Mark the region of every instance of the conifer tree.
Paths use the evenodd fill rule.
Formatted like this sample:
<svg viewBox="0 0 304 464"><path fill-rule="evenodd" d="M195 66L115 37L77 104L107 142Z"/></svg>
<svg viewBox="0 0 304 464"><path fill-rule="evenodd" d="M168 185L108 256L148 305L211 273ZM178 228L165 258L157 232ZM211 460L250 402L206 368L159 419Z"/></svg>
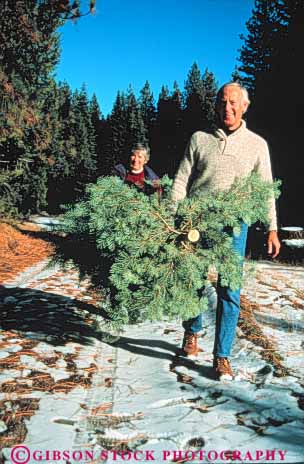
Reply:
<svg viewBox="0 0 304 464"><path fill-rule="evenodd" d="M273 192L274 186L261 180L255 173L250 176L236 182L229 191L216 192L183 200L179 203L176 215L173 214L169 191L170 182L167 178L162 181L165 191L164 199L160 202L157 194L148 197L133 187L129 187L116 177L107 177L98 179L97 184L88 187L86 199L73 207L65 215L63 230L80 240L95 243L98 258L94 260L97 266L94 270L89 266L88 272L104 273L103 257L110 260L110 272L108 276L108 302L105 307L113 321L120 325L140 320L156 320L179 317L186 319L196 315L199 307L203 307L205 302L200 300L200 292L206 282L209 266L214 265L220 273L222 284L238 288L241 282L240 257L231 249L231 240L227 228L234 229L235 233L239 230L240 220L250 224L259 219L267 223L268 213L268 201Z"/></svg>
<svg viewBox="0 0 304 464"><path fill-rule="evenodd" d="M248 86L251 93L252 102L248 116L250 126L266 138L270 145L272 153L274 173L284 180L282 193L279 206L281 220L284 224L302 223L304 219L303 211L298 205L298 193L301 189L301 180L298 173L303 171L304 167L302 148L301 134L303 127L303 120L301 116L304 106L304 97L299 90L302 86L303 72L300 65L303 52L303 36L304 2L297 0L293 1L287 0L265 2L261 0L257 0L251 17L247 23L248 35L242 37L244 42L240 55L241 66L239 66L243 82Z"/></svg>
<svg viewBox="0 0 304 464"><path fill-rule="evenodd" d="M104 151L104 156L105 160L104 167L104 174L111 174L114 165L119 162L127 163L132 147L140 142L144 144L148 142L147 133L144 123L140 107L138 103L131 87L130 86L126 94L123 92L118 92L112 111L106 122L106 141Z"/></svg>
<svg viewBox="0 0 304 464"><path fill-rule="evenodd" d="M47 167L44 151L51 139L50 134L50 128L44 113L44 103L52 89L52 82L50 72L58 61L59 53L58 35L56 30L61 23L61 19L56 13L53 6L34 1L24 2L12 2L8 0L4 0L0 20L0 85L1 89L0 140L0 150L7 169L11 174L11 188L15 193L16 206L23 210L34 210L45 205L46 191L46 185L43 183L46 179L45 171Z"/></svg>
<svg viewBox="0 0 304 464"><path fill-rule="evenodd" d="M75 123L75 115L72 102L72 92L68 84L66 83L59 83L56 88L57 104L57 123L52 132L53 136L52 151L49 155L48 159L49 163L48 196L48 203L50 212L58 212L60 205L71 202L74 197L73 192L74 178L77 171L76 167L77 159L76 142L73 131L73 127Z"/></svg>
<svg viewBox="0 0 304 464"><path fill-rule="evenodd" d="M68 83L58 84L57 91L57 115L56 124L52 132L53 136L52 149L48 157L49 164L48 195L49 211L56 212L60 211L60 206L74 200L80 196L84 190L86 184L96 178L96 135L92 120L90 107L85 87L84 85L80 91L75 91L73 95Z"/></svg>
<svg viewBox="0 0 304 464"><path fill-rule="evenodd" d="M251 18L245 23L249 34L240 36L244 43L241 49L240 56L241 65L239 69L243 74L243 81L253 97L254 96L257 83L258 76L262 79L265 74L269 71L271 64L271 57L276 53L276 38L282 31L282 25L280 11L280 6L278 0L271 0L266 2L262 0L257 0L253 9Z"/></svg>
<svg viewBox="0 0 304 464"><path fill-rule="evenodd" d="M176 171L177 166L184 150L183 130L182 109L182 97L181 92L176 81L173 83L173 91L170 93L168 88L164 86L162 87L158 102L158 111L156 123L156 127L154 139L152 143L152 147L155 147L153 153L153 162L158 173L162 174L166 173L173 176Z"/></svg>
<svg viewBox="0 0 304 464"><path fill-rule="evenodd" d="M100 124L103 119L103 118L98 101L95 93L94 93L90 102L89 103L89 113L90 111L91 121L93 126L96 134L98 134L100 130Z"/></svg>
<svg viewBox="0 0 304 464"><path fill-rule="evenodd" d="M241 84L242 84L242 77L239 71L239 67L237 66L236 65L231 75L231 82L237 82Z"/></svg>
<svg viewBox="0 0 304 464"><path fill-rule="evenodd" d="M184 123L186 134L186 140L191 136L193 132L203 129L204 119L204 114L203 103L205 96L205 91L202 79L202 76L197 63L194 63L191 68L188 74L187 79L184 86L184 93L183 97L184 103Z"/></svg>
<svg viewBox="0 0 304 464"><path fill-rule="evenodd" d="M59 36L57 30L68 19L75 19L86 13L80 10L80 2L73 2L62 0L37 0L19 1L4 0L1 4L0 33L0 147L1 156L0 176L5 178L5 191L7 195L7 205L24 212L34 211L46 206L47 177L48 178L50 144L53 140L52 135L54 118L44 111L54 89L52 74L59 58ZM93 10L96 1L92 0L88 6L88 12Z"/></svg>
<svg viewBox="0 0 304 464"><path fill-rule="evenodd" d="M216 119L215 106L217 91L217 85L214 74L206 68L206 69L202 77L202 85L204 90L203 95L202 105L203 111L203 117L202 126L206 130L214 129L216 125Z"/></svg>
<svg viewBox="0 0 304 464"><path fill-rule="evenodd" d="M91 118L89 107L89 102L85 86L84 84L79 92L76 90L73 96L73 106L75 117L73 132L76 148L76 160L77 160L75 176L75 192L81 195L86 183L93 181L96 176L96 137Z"/></svg>
<svg viewBox="0 0 304 464"><path fill-rule="evenodd" d="M79 18L95 12L96 0L88 0L87 2L81 2L81 0L47 0L46 3L53 3L55 6L57 14L59 14L64 20L71 19L72 21L76 21ZM85 3L82 6L81 3Z"/></svg>
<svg viewBox="0 0 304 464"><path fill-rule="evenodd" d="M159 93L158 105L157 103L158 112L162 111L161 110L160 108L161 104L169 99L169 95L170 95L169 89L167 85L162 85L160 95Z"/></svg>
<svg viewBox="0 0 304 464"><path fill-rule="evenodd" d="M74 128L76 123L76 116L72 91L68 83L65 82L58 85L58 91L59 104L58 113L58 123L60 130L60 140L61 138L60 150L55 155L53 169L54 177L59 179L59 182L64 182L63 178L70 177L75 174L76 168L77 151L76 144L76 140L74 132Z"/></svg>
<svg viewBox="0 0 304 464"><path fill-rule="evenodd" d="M125 147L125 152L124 159L127 160L130 154L132 147L139 143L146 144L148 140L147 137L147 130L145 126L140 107L137 101L134 93L132 89L133 88L129 88L127 98L127 109L126 113L127 119L127 139Z"/></svg>
<svg viewBox="0 0 304 464"><path fill-rule="evenodd" d="M201 72L196 62L194 62L188 74L187 79L185 82L184 89L185 89L184 100L186 106L190 104L189 103L194 94L195 95L196 95L203 99L203 95L202 78Z"/></svg>
<svg viewBox="0 0 304 464"><path fill-rule="evenodd" d="M179 140L182 144L182 138L181 134L183 133L183 125L182 104L182 93L176 80L173 84L173 89L171 97L172 105L172 109L173 119L175 127L175 134L180 136L176 142L177 146L179 144Z"/></svg>
<svg viewBox="0 0 304 464"><path fill-rule="evenodd" d="M97 174L102 173L103 155L103 134L105 126L105 121L101 112L99 104L95 93L94 93L91 100L89 104L89 109L92 125L93 127L96 146L96 164Z"/></svg>
<svg viewBox="0 0 304 464"><path fill-rule="evenodd" d="M146 81L144 86L141 90L139 100L140 109L142 117L145 127L147 131L147 135L150 142L152 138L152 133L155 123L156 115L156 111L154 98L150 88L150 85L148 81Z"/></svg>
<svg viewBox="0 0 304 464"><path fill-rule="evenodd" d="M112 171L114 165L120 161L124 161L122 156L126 142L127 136L127 117L126 113L127 109L126 98L123 92L118 91L113 107L112 111L106 122L106 135L103 152L104 152L103 174L109 175Z"/></svg>

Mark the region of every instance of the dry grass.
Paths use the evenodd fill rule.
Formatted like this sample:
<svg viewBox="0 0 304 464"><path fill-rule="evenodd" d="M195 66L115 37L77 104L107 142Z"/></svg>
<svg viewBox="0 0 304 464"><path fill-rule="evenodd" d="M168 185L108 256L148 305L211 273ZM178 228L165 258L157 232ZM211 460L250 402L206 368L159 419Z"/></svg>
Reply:
<svg viewBox="0 0 304 464"><path fill-rule="evenodd" d="M5 447L11 447L24 441L27 434L26 420L28 420L36 413L39 408L39 399L25 398L24 399L14 400L6 400L0 401L0 411L1 409L0 419L5 423L7 430L1 434L0 441L0 448Z"/></svg>
<svg viewBox="0 0 304 464"><path fill-rule="evenodd" d="M4 223L0 223L0 283L10 281L19 273L29 267L54 254L54 247L50 244L40 239L34 238L19 230L14 226ZM21 228L24 230L30 230L24 225L17 228Z"/></svg>
<svg viewBox="0 0 304 464"><path fill-rule="evenodd" d="M54 350L54 354L43 355L31 350L34 342L25 340L20 343L25 348L16 353L10 355L5 358L0 360L0 372L5 369L12 369L14 372L19 371L20 375L14 379L3 382L0 386L0 393L5 394L8 399L0 401L0 419L7 425L7 430L1 434L0 441L0 447L10 447L25 440L27 433L27 428L26 421L35 414L39 407L39 403L40 399L27 398L28 395L39 392L46 393L50 395L63 394L67 394L76 388L80 387L86 389L92 385L93 376L97 372L98 368L95 363L91 363L88 367L81 369L82 372L77 372L77 366L75 362L79 353L71 354L63 354ZM25 366L21 362L21 355L30 356L49 367L56 368L56 362L60 359L65 360L66 364L67 378L55 381L50 373L31 369L29 375L24 375ZM10 333L7 332L8 338L1 342L3 347L9 343ZM10 399L13 394L14 400Z"/></svg>
<svg viewBox="0 0 304 464"><path fill-rule="evenodd" d="M9 369L12 373L13 378L2 383L0 387L0 392L8 398L0 403L0 419L6 424L7 430L0 436L0 447L10 447L23 442L27 434L27 420L36 413L39 407L39 400L27 398L31 394L40 392L48 395L66 394L79 387L86 389L91 387L93 378L98 369L96 363L90 363L87 368L77 369L77 361L81 353L81 347L76 347L75 352L66 354L56 351L55 346L53 352L42 354L32 349L38 345L39 341L27 339L15 331L3 330L2 334L3 338L0 342L0 349L4 349L11 345L11 339L18 338L18 344L23 348L16 353L11 353L5 358L0 360L0 372ZM33 232L39 232L41 228L30 224L10 224L2 222L0 226L0 283L10 281L27 268L55 254L55 246L45 240L33 237ZM66 365L65 369L67 373L66 378L57 380L48 372L31 369L29 374L25 375L25 367L20 359L23 355L34 358L36 362L43 363L46 368L56 369L58 361L64 361ZM92 324L92 320L87 319L88 324ZM92 303L96 295L92 295ZM13 394L14 400L11 400Z"/></svg>
<svg viewBox="0 0 304 464"><path fill-rule="evenodd" d="M268 338L264 333L254 317L254 310L258 309L258 305L249 301L243 294L241 297L241 309L239 321L239 326L247 339L256 345L262 347L264 350L260 352L263 359L273 365L276 376L284 376L289 374L288 370L282 365L282 358L276 350L276 346Z"/></svg>

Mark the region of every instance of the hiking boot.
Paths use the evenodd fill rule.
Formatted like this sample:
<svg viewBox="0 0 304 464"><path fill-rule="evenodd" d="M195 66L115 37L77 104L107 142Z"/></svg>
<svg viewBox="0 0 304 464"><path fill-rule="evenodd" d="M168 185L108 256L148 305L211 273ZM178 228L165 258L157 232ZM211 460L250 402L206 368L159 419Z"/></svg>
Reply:
<svg viewBox="0 0 304 464"><path fill-rule="evenodd" d="M215 370L216 374L217 380L233 380L234 377L229 360L225 357L215 357L214 360L213 366Z"/></svg>
<svg viewBox="0 0 304 464"><path fill-rule="evenodd" d="M197 356L199 351L197 340L198 338L198 334L196 333L189 332L185 331L182 345L182 349L183 355L188 356Z"/></svg>

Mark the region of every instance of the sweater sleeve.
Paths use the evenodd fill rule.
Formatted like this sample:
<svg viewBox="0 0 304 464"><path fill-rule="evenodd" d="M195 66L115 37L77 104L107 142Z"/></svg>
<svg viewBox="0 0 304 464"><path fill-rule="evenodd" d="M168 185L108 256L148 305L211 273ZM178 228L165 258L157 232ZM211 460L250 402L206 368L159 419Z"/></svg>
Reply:
<svg viewBox="0 0 304 464"><path fill-rule="evenodd" d="M189 189L190 184L192 175L195 168L195 156L197 144L196 141L196 135L194 134L191 138L187 146L183 159L182 159L177 172L174 179L171 197L175 203L185 198Z"/></svg>
<svg viewBox="0 0 304 464"><path fill-rule="evenodd" d="M273 182L273 178L272 174L270 156L268 147L267 143L263 139L263 146L261 146L261 150L259 152L259 156L255 167L255 171L260 174L262 179L269 182ZM277 220L275 200L274 195L269 201L269 223L268 230L277 230Z"/></svg>

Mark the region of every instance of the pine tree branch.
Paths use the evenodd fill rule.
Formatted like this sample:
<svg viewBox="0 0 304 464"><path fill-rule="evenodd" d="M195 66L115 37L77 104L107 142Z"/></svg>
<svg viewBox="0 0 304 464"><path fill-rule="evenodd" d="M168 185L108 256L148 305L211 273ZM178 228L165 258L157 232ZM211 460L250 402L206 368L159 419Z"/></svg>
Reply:
<svg viewBox="0 0 304 464"><path fill-rule="evenodd" d="M166 226L169 231L178 235L187 235L187 233L185 232L183 232L172 227L171 227L161 215L155 211L153 211L152 214L163 222Z"/></svg>

